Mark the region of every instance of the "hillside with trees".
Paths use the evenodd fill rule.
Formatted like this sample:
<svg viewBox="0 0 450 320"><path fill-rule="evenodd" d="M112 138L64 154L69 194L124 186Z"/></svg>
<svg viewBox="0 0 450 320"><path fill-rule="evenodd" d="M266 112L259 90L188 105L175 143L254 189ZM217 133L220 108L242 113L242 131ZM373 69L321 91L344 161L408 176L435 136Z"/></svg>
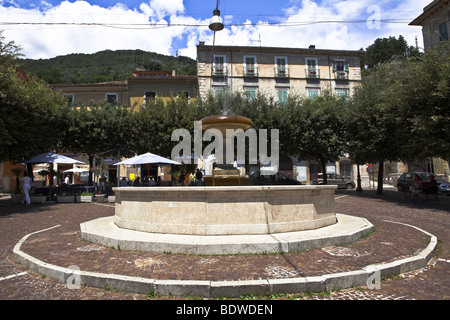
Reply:
<svg viewBox="0 0 450 320"><path fill-rule="evenodd" d="M178 75L196 75L196 61L190 58L182 56L175 57L139 50L106 50L91 54L71 54L48 59L16 59L15 63L28 73L50 84L94 83L125 80L137 69L160 71L171 71L175 69Z"/></svg>

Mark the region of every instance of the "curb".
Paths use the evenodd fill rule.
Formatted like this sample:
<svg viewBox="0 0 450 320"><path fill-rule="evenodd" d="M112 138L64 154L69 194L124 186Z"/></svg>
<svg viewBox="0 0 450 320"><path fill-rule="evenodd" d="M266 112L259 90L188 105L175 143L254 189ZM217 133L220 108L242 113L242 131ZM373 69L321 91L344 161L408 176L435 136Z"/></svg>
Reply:
<svg viewBox="0 0 450 320"><path fill-rule="evenodd" d="M117 227L114 222L114 217L103 217L80 224L81 234L81 239L87 241L105 246L128 251L156 252L163 253L167 252L174 253L198 255L233 254L250 254L296 252L308 250L354 242L375 229L367 219L340 214L336 214L337 223L315 230L307 230L295 232L270 234L271 235L252 235L206 236L184 235L154 234L138 231L129 230Z"/></svg>
<svg viewBox="0 0 450 320"><path fill-rule="evenodd" d="M401 274L426 267L433 255L437 245L437 238L433 235L412 225L389 221L385 222L402 224L416 229L430 236L430 241L427 247L415 256L388 263L384 263L369 265L359 270L312 277L305 277L240 281L211 281L189 280L161 280L84 271L61 267L43 262L21 251L21 246L31 235L59 227L59 225L32 233L25 236L16 244L13 250L14 257L22 264L34 272L44 275L61 283L65 283L70 288L78 289L83 286L105 289L105 288L142 294L152 293L163 296L201 296L206 298L229 297L238 297L244 294L255 294L334 291L340 289L362 286L371 286L372 280L375 280L375 285L379 284L382 277Z"/></svg>

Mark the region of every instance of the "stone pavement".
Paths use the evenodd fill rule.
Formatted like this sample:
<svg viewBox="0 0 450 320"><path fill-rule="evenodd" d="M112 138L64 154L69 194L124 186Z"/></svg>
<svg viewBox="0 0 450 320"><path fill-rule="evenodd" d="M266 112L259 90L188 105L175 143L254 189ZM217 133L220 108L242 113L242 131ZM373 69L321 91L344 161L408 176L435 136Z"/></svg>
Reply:
<svg viewBox="0 0 450 320"><path fill-rule="evenodd" d="M157 296L113 291L108 288L99 289L83 287L72 290L66 285L35 273L16 262L12 254L13 248L25 235L48 228L52 229L31 235L21 247L24 252L47 263L67 268L74 266L86 271L125 275L155 279L180 280L234 281L266 279L286 279L300 277L312 277L326 274L358 270L367 265L394 261L416 255L428 245L429 237L412 225L438 237L439 243L437 254L425 268L383 280L378 288L370 289L366 287L341 290L325 294L303 295L298 293L271 295L271 299L319 299L350 300L354 299L383 300L427 300L432 299L447 300L450 296L450 237L447 230L450 224L450 197L440 197L439 201L414 201L393 190L385 190L385 195L379 196L367 190L360 194L353 191L338 191L336 193L336 212L366 218L374 225L376 232L361 240L344 246L323 248L300 253L249 255L203 256L129 252L100 246L80 240L80 223L101 217L114 215L113 204L34 204L30 206L10 205L0 197L0 299L105 299L118 300L141 299L188 299L192 297ZM267 296L254 296L258 299L267 299Z"/></svg>

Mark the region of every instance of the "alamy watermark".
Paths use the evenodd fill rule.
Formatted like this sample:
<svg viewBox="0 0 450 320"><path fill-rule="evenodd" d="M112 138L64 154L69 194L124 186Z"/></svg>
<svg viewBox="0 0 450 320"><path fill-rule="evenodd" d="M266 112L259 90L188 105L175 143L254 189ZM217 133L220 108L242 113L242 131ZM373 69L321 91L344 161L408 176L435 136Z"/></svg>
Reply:
<svg viewBox="0 0 450 320"><path fill-rule="evenodd" d="M371 14L367 20L366 22L367 28L371 30L376 29L378 30L381 29L381 8L376 5L372 5L368 7L366 12L370 14Z"/></svg>
<svg viewBox="0 0 450 320"><path fill-rule="evenodd" d="M381 272L378 270L368 277L366 284L368 289L380 289L381 287Z"/></svg>
<svg viewBox="0 0 450 320"><path fill-rule="evenodd" d="M80 289L81 287L81 276L80 269L79 267L75 265L72 265L67 268L70 270L72 270L72 275L71 275L67 278L66 283L68 289Z"/></svg>
<svg viewBox="0 0 450 320"><path fill-rule="evenodd" d="M252 128L246 130L240 129L225 129L225 137L220 129L207 129L203 134L201 120L194 123L194 136L186 129L177 129L172 132L171 140L180 142L172 149L171 155L171 159L177 161L187 164L198 163L198 159L207 159L210 155L214 155L216 164L230 164L234 162L238 165L242 165L246 164L246 140L248 140L248 164L254 164L269 165L273 168L278 168L279 162L279 129L270 129L270 142L267 129L261 129L257 130ZM203 142L212 141L203 150L202 149ZM268 144L270 143L270 157L268 151Z"/></svg>

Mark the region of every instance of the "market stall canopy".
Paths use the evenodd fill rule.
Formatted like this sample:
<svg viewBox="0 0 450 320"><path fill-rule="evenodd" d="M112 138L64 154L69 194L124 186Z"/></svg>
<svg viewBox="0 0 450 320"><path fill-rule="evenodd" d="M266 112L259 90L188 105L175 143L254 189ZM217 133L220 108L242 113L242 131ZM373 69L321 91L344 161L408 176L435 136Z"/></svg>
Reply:
<svg viewBox="0 0 450 320"><path fill-rule="evenodd" d="M76 168L72 168L74 169L70 169L63 171L61 172L63 173L81 173L88 172L90 171L86 169Z"/></svg>
<svg viewBox="0 0 450 320"><path fill-rule="evenodd" d="M74 159L69 157L54 153L46 153L38 155L37 155L29 159L23 161L19 161L19 163L30 164L48 163L67 164L84 164L86 163Z"/></svg>
<svg viewBox="0 0 450 320"><path fill-rule="evenodd" d="M133 157L117 163L114 165L130 165L151 164L166 164L183 165L180 163L172 160L158 155L153 154L149 152L144 154Z"/></svg>

